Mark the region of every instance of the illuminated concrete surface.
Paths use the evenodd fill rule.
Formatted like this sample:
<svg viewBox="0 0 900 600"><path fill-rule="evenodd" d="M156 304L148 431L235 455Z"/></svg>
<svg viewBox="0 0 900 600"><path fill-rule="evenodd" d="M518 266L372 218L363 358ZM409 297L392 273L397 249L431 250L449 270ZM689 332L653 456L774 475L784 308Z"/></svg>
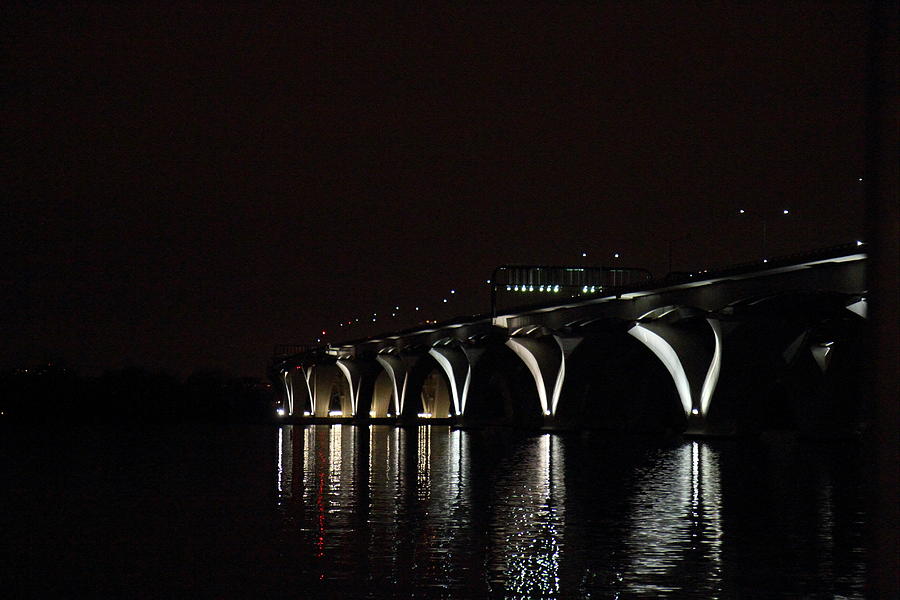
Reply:
<svg viewBox="0 0 900 600"><path fill-rule="evenodd" d="M677 405L679 417L665 417L662 428L694 434L735 433L755 410L753 406L729 406L736 390L748 389L763 396L767 391L754 388L755 380L765 378L787 381L804 377L820 388L848 378L853 371L849 358L867 313L865 274L866 255L856 245L843 252L834 249L794 260L778 260L718 273L688 273L676 284L614 288L582 299L564 298L555 303L461 319L366 339L320 347L300 355L281 357L273 366L273 376L283 388L283 418L302 418L308 413L316 418L425 420L453 418L458 424L472 424L471 407L498 401L485 384L500 368L521 397L514 409L528 422L549 427L580 426L577 413L561 421L557 418L577 388L583 410L591 404L626 403L617 410L645 415L649 405L641 397L605 398L596 383L616 379L635 382L635 390L650 380L656 381L652 404L667 414ZM613 372L604 373L605 361L568 363L580 349L615 339L614 329L639 342L641 350L618 341L632 356ZM758 407L769 414L801 412L799 407ZM483 367L479 360L486 352L496 358ZM658 380L660 372L666 373L667 384ZM516 358L496 360L504 353ZM756 365L756 373L741 365ZM719 396L729 398L720 408ZM817 366L811 375L807 363ZM592 426L605 426L594 418Z"/></svg>

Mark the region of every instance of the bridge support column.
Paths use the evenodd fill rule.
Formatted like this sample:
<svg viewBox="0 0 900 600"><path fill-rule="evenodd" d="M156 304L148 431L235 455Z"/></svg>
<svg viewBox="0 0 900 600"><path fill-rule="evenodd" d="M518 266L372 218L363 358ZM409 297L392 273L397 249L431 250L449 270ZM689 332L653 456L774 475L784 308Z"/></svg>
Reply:
<svg viewBox="0 0 900 600"><path fill-rule="evenodd" d="M285 414L289 416L293 415L293 402L292 391L291 370L286 370L281 372L281 379L285 392L285 402L283 407Z"/></svg>
<svg viewBox="0 0 900 600"><path fill-rule="evenodd" d="M350 392L351 417L359 417L359 407L361 398L362 384L366 368L357 361L342 359L336 360L336 365L343 374L349 386Z"/></svg>
<svg viewBox="0 0 900 600"><path fill-rule="evenodd" d="M398 418L403 412L405 402L410 369L414 366L415 358L411 361L404 357L399 356L395 354L381 354L376 357L376 361L385 369L391 381L393 387L394 409L394 415Z"/></svg>
<svg viewBox="0 0 900 600"><path fill-rule="evenodd" d="M312 384L311 378L312 380L313 366L303 368L303 374L305 382L305 389L309 402L309 408L310 415L316 415L316 397L315 388Z"/></svg>
<svg viewBox="0 0 900 600"><path fill-rule="evenodd" d="M559 399L565 379L565 372L566 360L583 339L579 337L564 337L553 335L553 342L549 341L547 336L542 339L538 339L523 337L510 337L505 344L524 362L534 379L541 408L545 417L551 417L555 416Z"/></svg>
<svg viewBox="0 0 900 600"><path fill-rule="evenodd" d="M286 416L296 416L302 413L307 405L312 406L312 395L309 386L309 369L298 366L282 372L282 382L284 386L286 395L285 412Z"/></svg>
<svg viewBox="0 0 900 600"><path fill-rule="evenodd" d="M483 349L469 348L457 348L446 346L438 346L430 349L429 354L439 363L449 382L452 402L457 418L464 416L465 412L472 372L475 363L483 353Z"/></svg>
<svg viewBox="0 0 900 600"><path fill-rule="evenodd" d="M637 323L627 332L640 341L657 356L672 377L688 423L687 433L707 433L707 416L720 373L722 350L722 331L718 319L707 318L706 321L714 337L714 350L710 353L703 338L709 333L697 328L686 328L659 321Z"/></svg>
<svg viewBox="0 0 900 600"><path fill-rule="evenodd" d="M342 403L341 409L345 416L352 413L355 400L354 395L353 381L349 379L346 371L336 364L322 363L309 368L308 382L312 401L312 415L320 418L329 416L330 405L335 377L340 377L347 381L350 392L347 404Z"/></svg>

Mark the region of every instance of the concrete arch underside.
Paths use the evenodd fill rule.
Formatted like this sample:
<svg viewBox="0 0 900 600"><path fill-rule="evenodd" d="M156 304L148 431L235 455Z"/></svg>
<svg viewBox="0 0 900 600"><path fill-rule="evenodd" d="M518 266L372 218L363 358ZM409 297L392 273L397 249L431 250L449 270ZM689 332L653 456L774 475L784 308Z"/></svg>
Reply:
<svg viewBox="0 0 900 600"><path fill-rule="evenodd" d="M768 297L735 310L723 324L724 336L723 366L717 398L710 412L710 420L720 428L738 433L751 434L770 428L794 430L808 437L829 437L846 435L857 431L863 418L860 374L865 372L863 336L867 325L859 300L849 299L846 304L830 294L798 294Z"/></svg>
<svg viewBox="0 0 900 600"><path fill-rule="evenodd" d="M310 389L313 393L315 410L313 416L320 417L334 416L339 417L354 417L354 408L350 383L345 372L335 364L321 364L315 366L311 371L309 382Z"/></svg>
<svg viewBox="0 0 900 600"><path fill-rule="evenodd" d="M527 427L539 426L543 421L543 411L533 376L523 361L506 345L497 345L486 348L472 372L470 395L464 418L465 422L475 424L497 424Z"/></svg>
<svg viewBox="0 0 900 600"><path fill-rule="evenodd" d="M312 412L312 398L307 379L309 373L308 369L299 366L282 372L282 381L285 391L285 401L283 407L286 415L297 416L301 416Z"/></svg>
<svg viewBox="0 0 900 600"><path fill-rule="evenodd" d="M410 370L408 375L406 392L401 415L406 419L413 419L423 415L427 415L432 418L445 418L455 415L452 397L451 384L445 370L434 356L426 355L420 358Z"/></svg>
<svg viewBox="0 0 900 600"><path fill-rule="evenodd" d="M370 409L370 416L374 418L384 418L396 414L397 399L395 395L395 388L393 380L387 371L383 369L377 374L374 384Z"/></svg>
<svg viewBox="0 0 900 600"><path fill-rule="evenodd" d="M687 427L687 417L672 375L655 354L641 342L627 333L626 326L614 331L588 335L567 360L567 375L556 413L556 422L563 426L583 427L628 432L682 431Z"/></svg>

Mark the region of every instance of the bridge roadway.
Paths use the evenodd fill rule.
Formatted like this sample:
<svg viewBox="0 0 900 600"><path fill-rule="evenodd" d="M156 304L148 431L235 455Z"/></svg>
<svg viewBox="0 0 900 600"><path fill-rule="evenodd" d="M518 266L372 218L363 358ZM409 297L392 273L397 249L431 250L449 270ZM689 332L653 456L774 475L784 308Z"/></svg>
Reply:
<svg viewBox="0 0 900 600"><path fill-rule="evenodd" d="M441 420L459 425L504 424L528 427L601 428L623 431L682 431L695 435L747 433L767 427L789 427L814 436L844 435L859 426L861 409L856 387L866 313L865 247L859 243L718 271L683 274L677 282L654 282L611 289L599 297L577 298L465 318L274 357L272 375L283 387L282 418L289 421L411 422Z"/></svg>

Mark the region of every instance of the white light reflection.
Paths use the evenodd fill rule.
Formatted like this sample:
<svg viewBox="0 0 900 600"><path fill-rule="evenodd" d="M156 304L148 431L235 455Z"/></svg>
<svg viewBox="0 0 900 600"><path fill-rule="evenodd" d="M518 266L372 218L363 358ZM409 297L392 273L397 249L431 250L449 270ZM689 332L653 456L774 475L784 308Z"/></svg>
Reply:
<svg viewBox="0 0 900 600"><path fill-rule="evenodd" d="M431 449L431 427L426 425L418 427L417 468L417 495L420 500L427 500L430 495L430 471Z"/></svg>
<svg viewBox="0 0 900 600"><path fill-rule="evenodd" d="M293 465L293 454L292 450L293 426L289 425L278 427L277 434L277 445L276 454L277 458L276 479L277 492L279 504L286 498L291 497L291 492Z"/></svg>
<svg viewBox="0 0 900 600"><path fill-rule="evenodd" d="M459 430L450 430L449 435L446 470L448 474L448 493L451 501L458 507L464 487L462 477L463 466L462 439L463 433Z"/></svg>
<svg viewBox="0 0 900 600"><path fill-rule="evenodd" d="M498 500L492 534L500 537L494 541L493 547L506 555L494 557L506 575L504 598L558 598L560 593L560 567L563 544L563 526L565 518L565 491L562 480L563 448L559 438L551 434L545 434L527 441L511 459L518 465L533 464L521 481L499 483L497 488L509 490L508 496ZM520 468L508 472L522 472Z"/></svg>
<svg viewBox="0 0 900 600"><path fill-rule="evenodd" d="M687 594L713 598L722 595L722 539L720 473L717 453L704 443L693 441L672 450L659 450L659 456L652 459L655 468L643 472L638 482L630 515L632 524L626 540L626 554L632 561L625 575L625 584L632 596L655 596Z"/></svg>
<svg viewBox="0 0 900 600"><path fill-rule="evenodd" d="M329 445L329 451L330 483L334 489L339 489L340 485L340 478L343 468L343 459L342 444L343 438L342 434L343 426L338 424L330 426Z"/></svg>

